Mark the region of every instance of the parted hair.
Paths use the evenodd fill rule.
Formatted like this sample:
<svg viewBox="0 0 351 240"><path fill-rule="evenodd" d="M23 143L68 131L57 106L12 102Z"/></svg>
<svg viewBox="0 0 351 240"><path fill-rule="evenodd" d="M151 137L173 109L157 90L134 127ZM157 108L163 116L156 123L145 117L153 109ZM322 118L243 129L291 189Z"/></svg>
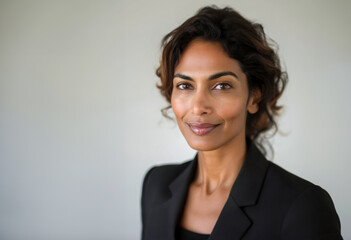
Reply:
<svg viewBox="0 0 351 240"><path fill-rule="evenodd" d="M278 130L276 119L283 106L278 105L278 100L281 96L284 90L288 80L287 74L282 70L277 52L278 47L273 41L267 37L261 24L253 22L245 18L236 11L229 7L221 8L214 6L208 6L200 9L193 17L188 19L178 27L166 35L162 40L161 47L162 53L159 66L156 71L156 75L160 78L160 82L157 86L164 97L170 104L173 87L174 70L178 63L181 55L189 43L196 38L201 38L206 41L219 42L227 54L232 58L238 61L242 70L245 74L248 82L249 94L255 89L261 90L261 98L259 104L259 109L256 113L247 115L246 126L246 136L263 148L261 144L266 135L266 131L273 130L271 136ZM169 117L166 112L171 106L162 109L163 116Z"/></svg>

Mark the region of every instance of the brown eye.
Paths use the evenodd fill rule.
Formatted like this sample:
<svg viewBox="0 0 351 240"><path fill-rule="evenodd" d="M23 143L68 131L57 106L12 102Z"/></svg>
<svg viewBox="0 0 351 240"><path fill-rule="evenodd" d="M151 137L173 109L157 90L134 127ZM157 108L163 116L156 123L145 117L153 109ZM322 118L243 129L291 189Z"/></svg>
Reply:
<svg viewBox="0 0 351 240"><path fill-rule="evenodd" d="M226 83L220 83L216 85L215 85L213 89L218 90L224 90L232 88L232 86L230 84Z"/></svg>
<svg viewBox="0 0 351 240"><path fill-rule="evenodd" d="M180 83L176 85L177 89L184 90L189 90L193 89L192 85L187 83Z"/></svg>

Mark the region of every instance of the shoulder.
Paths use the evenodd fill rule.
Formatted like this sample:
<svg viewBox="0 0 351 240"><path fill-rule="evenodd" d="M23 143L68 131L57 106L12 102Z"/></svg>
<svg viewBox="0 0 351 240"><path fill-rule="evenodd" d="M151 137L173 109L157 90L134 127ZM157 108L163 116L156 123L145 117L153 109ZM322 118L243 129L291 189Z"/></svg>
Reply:
<svg viewBox="0 0 351 240"><path fill-rule="evenodd" d="M327 191L320 187L308 181L289 172L275 164L271 163L267 171L266 182L279 196L285 203L285 212L281 227L281 235L282 239L342 239L340 233L340 221L331 198Z"/></svg>
<svg viewBox="0 0 351 240"><path fill-rule="evenodd" d="M305 190L312 187L316 187L316 185L315 185L309 181L298 176L288 171L283 168L272 162L269 162L269 166L267 170L266 178L266 182L270 185L272 185L276 188L278 188L283 191L287 193L288 192L293 195L298 195Z"/></svg>
<svg viewBox="0 0 351 240"><path fill-rule="evenodd" d="M147 202L155 198L161 198L163 194L168 194L168 188L170 183L178 176L190 165L192 161L188 161L180 164L173 164L161 165L155 166L148 170L144 177L142 191L142 202Z"/></svg>
<svg viewBox="0 0 351 240"><path fill-rule="evenodd" d="M148 170L144 178L143 185L147 185L151 183L153 183L157 185L167 185L183 171L191 162L192 161L188 161L180 164L173 164L161 165L155 166Z"/></svg>

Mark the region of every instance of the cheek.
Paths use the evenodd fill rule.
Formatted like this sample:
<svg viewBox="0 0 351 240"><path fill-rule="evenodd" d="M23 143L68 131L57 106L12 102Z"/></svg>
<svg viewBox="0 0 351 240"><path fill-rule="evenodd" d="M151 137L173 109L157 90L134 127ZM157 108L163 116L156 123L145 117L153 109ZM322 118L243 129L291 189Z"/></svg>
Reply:
<svg viewBox="0 0 351 240"><path fill-rule="evenodd" d="M246 102L241 99L232 100L234 99L232 99L224 102L222 102L216 107L217 109L217 113L224 119L231 120L240 118L241 115L242 117L246 116Z"/></svg>
<svg viewBox="0 0 351 240"><path fill-rule="evenodd" d="M174 113L177 119L181 119L185 115L187 107L185 106L187 105L185 101L181 98L172 95L171 100L171 105Z"/></svg>

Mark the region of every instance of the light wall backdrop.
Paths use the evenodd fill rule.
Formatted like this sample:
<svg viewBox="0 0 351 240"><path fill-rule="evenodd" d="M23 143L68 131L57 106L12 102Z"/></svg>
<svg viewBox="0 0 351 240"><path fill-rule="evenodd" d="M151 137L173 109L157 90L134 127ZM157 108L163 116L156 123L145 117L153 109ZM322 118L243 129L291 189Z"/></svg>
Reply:
<svg viewBox="0 0 351 240"><path fill-rule="evenodd" d="M250 19L263 24L267 34L280 45L279 53L291 79L282 102L286 107L280 120L281 132L271 140L275 150L274 162L294 173L326 189L332 197L341 220L343 239L351 239L351 153L350 149L351 123L350 77L351 61L351 1L333 0L296 0L292 1L272 0L236 0L228 1L188 0L168 1L164 0L74 1L0 0L0 240L106 240L110 239L131 240L140 239L140 199L142 179L147 169L156 164L185 161L192 158L196 152L187 146L175 123L162 118L160 108L167 106L155 86L158 80L154 74L159 59L161 38L205 5L231 6Z"/></svg>

